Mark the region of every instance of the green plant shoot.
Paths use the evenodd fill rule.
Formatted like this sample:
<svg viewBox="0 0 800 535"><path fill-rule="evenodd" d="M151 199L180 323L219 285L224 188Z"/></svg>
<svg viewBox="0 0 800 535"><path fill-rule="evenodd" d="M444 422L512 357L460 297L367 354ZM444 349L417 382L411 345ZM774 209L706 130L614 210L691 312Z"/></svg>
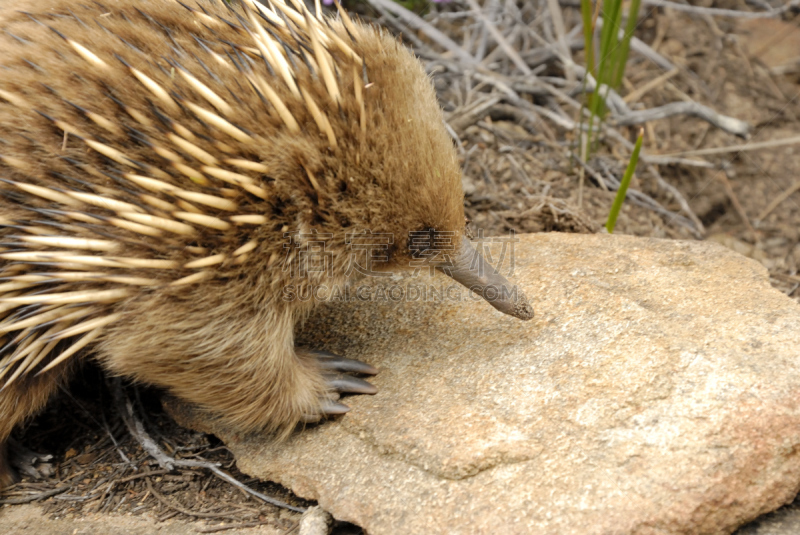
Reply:
<svg viewBox="0 0 800 535"><path fill-rule="evenodd" d="M643 128L640 128L636 143L627 167L622 179L607 220L606 227L609 233L613 233L617 218L625 198L627 190L636 167L643 140L644 132Z"/></svg>
<svg viewBox="0 0 800 535"><path fill-rule="evenodd" d="M602 93L610 88L616 90L620 87L624 74L630 48L630 42L636 26L641 0L631 0L624 32L620 39L620 31L623 15L622 0L596 0L602 2L603 26L600 33L599 48L595 58L593 37L595 28L591 0L581 0L581 8L587 73L591 74L597 84L592 95L588 95L586 108L589 110L588 125L586 137L587 149L579 152L588 156L591 151L595 117L601 121L607 111ZM583 126L583 111L580 122Z"/></svg>

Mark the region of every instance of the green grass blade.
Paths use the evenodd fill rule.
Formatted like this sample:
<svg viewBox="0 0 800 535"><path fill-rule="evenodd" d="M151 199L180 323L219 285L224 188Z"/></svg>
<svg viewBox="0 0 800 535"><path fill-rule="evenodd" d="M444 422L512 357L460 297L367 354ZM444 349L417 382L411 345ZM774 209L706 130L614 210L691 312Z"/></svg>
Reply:
<svg viewBox="0 0 800 535"><path fill-rule="evenodd" d="M601 34L601 38L596 79L597 85L595 89L595 94L600 95L600 86L604 84L608 85L613 76L618 45L619 22L620 22L622 0L608 0L603 4L604 22ZM599 97L593 99L592 114L602 118L605 114L604 100Z"/></svg>
<svg viewBox="0 0 800 535"><path fill-rule="evenodd" d="M584 47L586 62L586 67L587 71L595 75L594 57L593 36L594 28L592 18L593 13L591 0L581 0L581 12L583 24L584 43Z"/></svg>
<svg viewBox="0 0 800 535"><path fill-rule="evenodd" d="M594 58L594 14L591 0L581 0L581 12L583 24L584 46L587 74L588 73L596 77ZM594 115L590 112L594 109L594 93L587 94L585 107L590 111L587 123L587 129L584 135L584 125L585 115L582 107L580 112L578 144L579 148L578 153L582 158L586 158L591 145ZM583 89L585 94L585 86L587 82L588 76L585 76L583 82L584 86ZM604 0L595 0L601 2Z"/></svg>
<svg viewBox="0 0 800 535"><path fill-rule="evenodd" d="M598 60L598 77L602 79L608 70L608 66L613 60L613 53L617 43L618 37L620 10L621 12L621 0L607 0L603 5L604 23L601 33L600 52L600 57Z"/></svg>
<svg viewBox="0 0 800 535"><path fill-rule="evenodd" d="M643 140L644 130L641 128L633 151L624 175L622 179L607 220L606 227L609 233L613 233L617 218L625 198L627 190L637 164L639 155Z"/></svg>
<svg viewBox="0 0 800 535"><path fill-rule="evenodd" d="M617 90L621 85L622 80L629 54L631 40L637 24L640 4L640 0L631 0L627 22L624 36L620 44L618 58L615 64L615 73L610 86Z"/></svg>

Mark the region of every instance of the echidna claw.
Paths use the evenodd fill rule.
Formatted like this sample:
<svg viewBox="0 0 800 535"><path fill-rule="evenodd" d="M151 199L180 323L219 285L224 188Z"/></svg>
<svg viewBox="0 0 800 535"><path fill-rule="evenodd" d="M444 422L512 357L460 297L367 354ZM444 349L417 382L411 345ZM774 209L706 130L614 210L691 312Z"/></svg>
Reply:
<svg viewBox="0 0 800 535"><path fill-rule="evenodd" d="M339 372L344 373L356 373L368 375L375 375L380 371L370 365L357 360L345 358L336 354L325 351L313 351L312 354L317 360L318 365L322 370Z"/></svg>
<svg viewBox="0 0 800 535"><path fill-rule="evenodd" d="M357 360L345 358L326 351L313 351L309 353L314 357L326 383L328 390L320 400L319 413L305 415L302 419L304 423L315 423L324 418L334 417L348 412L350 408L339 401L342 394L376 394L378 390L375 386L364 380L348 374L355 374L376 375L379 370L367 364Z"/></svg>
<svg viewBox="0 0 800 535"><path fill-rule="evenodd" d="M335 392L340 393L365 394L371 395L376 394L378 390L375 386L364 380L345 374L329 374L327 373L323 375L329 388Z"/></svg>
<svg viewBox="0 0 800 535"><path fill-rule="evenodd" d="M348 413L351 408L331 398L325 398L320 401L319 413L311 414L307 414L301 419L302 423L309 424L317 423L324 418L332 417Z"/></svg>
<svg viewBox="0 0 800 535"><path fill-rule="evenodd" d="M324 400L321 404L321 411L324 415L328 416L332 416L339 415L349 412L350 407L341 403L337 401L329 400Z"/></svg>
<svg viewBox="0 0 800 535"><path fill-rule="evenodd" d="M314 424L319 422L322 418L322 414L306 414L300 419L300 423L305 424Z"/></svg>

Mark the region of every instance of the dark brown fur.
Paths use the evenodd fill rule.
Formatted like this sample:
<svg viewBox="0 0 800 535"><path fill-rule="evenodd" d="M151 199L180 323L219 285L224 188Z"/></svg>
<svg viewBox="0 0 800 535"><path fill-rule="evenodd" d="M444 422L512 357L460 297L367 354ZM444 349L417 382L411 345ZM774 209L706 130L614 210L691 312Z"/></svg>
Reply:
<svg viewBox="0 0 800 535"><path fill-rule="evenodd" d="M365 115L363 132L351 60L334 47L328 47L337 66L341 103L335 105L318 73L311 73L299 56L293 58L298 85L306 88L332 125L338 145L333 149L306 106L261 60L252 62L251 68L270 83L300 125L300 134L289 132L274 110L255 93L240 72L220 68L194 37L200 37L216 53L238 55L226 42L253 47L250 35L225 23L213 24L171 0L87 2L38 0L21 13L19 2L7 2L0 10L0 92L0 121L0 191L1 252L63 250L20 243L20 235L50 235L112 240L121 247L106 256L172 260L176 266L218 254L226 255L225 262L206 268L207 280L174 287L168 283L202 270L175 267L166 269L90 268L110 274L154 279L154 285L128 285L102 280L54 281L0 296L128 288L126 297L90 310L89 319L120 313L89 348L88 353L112 373L164 388L242 430L290 428L305 415L316 412L326 387L314 360L294 348L293 327L311 305L281 300L281 289L288 284L334 284L343 281L348 260L344 233L367 229L395 236L386 268L408 265L408 232L427 229L455 231L455 242L461 239L464 221L459 167L429 80L418 61L392 38L359 24L353 41L339 21L330 26L364 61L369 84L364 90ZM119 176L127 172L151 177L158 170L161 181L235 201L238 213L267 215L263 225L233 225L225 231L194 225L196 234L188 237L166 232L153 238L108 224L113 211L88 204L72 208L20 190L13 183L33 184L61 191L89 192L134 204L164 218L176 217L143 199L148 194L185 211L197 210L222 219L233 213L145 190ZM78 337L63 342L36 367L0 390L0 488L10 481L4 443L14 427L41 408L79 354L41 376L34 374ZM218 159L243 158L266 165L266 174L222 166L253 178L268 194L264 200L212 178L209 185L197 185L153 148L165 146L195 170L205 165L167 139L168 132L193 132L193 143ZM181 78L167 58L183 66L236 110L227 119L252 136L254 143L243 144L197 118L184 107L167 107L133 77L126 64L144 73L180 99L216 111ZM285 233L313 231L333 234L325 249L333 253L330 273L299 280L283 269ZM0 276L65 271L64 267L0 259ZM138 164L137 169L118 163L88 148L82 137L116 148ZM6 333L0 363L8 363L25 339L25 332ZM64 37L82 44L108 64L108 70L94 67L71 48ZM241 25L235 14L223 6L202 3L209 16ZM241 263L232 262L231 253L253 239L258 245ZM84 115L88 110L113 122L119 129L104 129ZM5 307L0 322L14 321L21 309ZM67 210L101 218L87 223L64 214ZM146 116L145 125L134 119L127 108ZM289 46L300 49L288 33L279 33ZM82 251L75 254L104 256L98 252Z"/></svg>

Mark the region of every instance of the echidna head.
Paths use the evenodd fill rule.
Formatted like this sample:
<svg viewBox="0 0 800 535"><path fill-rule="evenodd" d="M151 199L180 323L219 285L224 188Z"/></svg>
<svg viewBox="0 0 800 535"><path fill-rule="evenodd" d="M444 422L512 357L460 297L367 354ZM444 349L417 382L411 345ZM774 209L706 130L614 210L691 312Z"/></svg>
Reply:
<svg viewBox="0 0 800 535"><path fill-rule="evenodd" d="M359 240L374 241L373 245L388 243L385 262L374 264L376 270L408 269L426 260L464 285L483 293L487 286L497 287L499 297L489 300L499 310L526 320L532 317L532 311L521 291L512 286L474 251L466 237L461 173L452 139L448 135L432 84L419 61L393 38L365 28L359 28L353 49L363 58L366 83L362 89L363 111L358 98L342 99L338 113L328 113L331 129L336 139L336 148L332 150L327 136L319 135L287 140L289 149L274 156L282 162L270 167L286 169L285 183L301 183L304 196L293 195L295 202L303 198L309 208L299 216L303 221L300 226L333 236L332 242L346 250ZM341 94L360 95L354 86L363 80L343 85ZM315 90L323 92L318 83Z"/></svg>
<svg viewBox="0 0 800 535"><path fill-rule="evenodd" d="M305 209L297 211L297 225L337 236L355 232L392 235L388 269L407 265L413 254L410 240L422 231L451 236L454 243L459 244L463 236L465 223L461 174L452 140L447 134L431 83L418 61L392 38L365 30L359 36L356 50L364 59L367 81L363 90L364 113L363 130L360 118L361 111L355 99L343 99L338 113L329 111L328 117L337 145L332 149L327 138L316 131L314 124L306 124L306 136L286 136L279 145L281 149L261 158L273 172L276 188L285 183L293 189L284 192L294 205L302 204ZM300 83L309 83L309 93L324 93L325 89L301 78ZM342 95L354 94L352 83L342 88ZM301 117L304 112L299 110L294 115Z"/></svg>

